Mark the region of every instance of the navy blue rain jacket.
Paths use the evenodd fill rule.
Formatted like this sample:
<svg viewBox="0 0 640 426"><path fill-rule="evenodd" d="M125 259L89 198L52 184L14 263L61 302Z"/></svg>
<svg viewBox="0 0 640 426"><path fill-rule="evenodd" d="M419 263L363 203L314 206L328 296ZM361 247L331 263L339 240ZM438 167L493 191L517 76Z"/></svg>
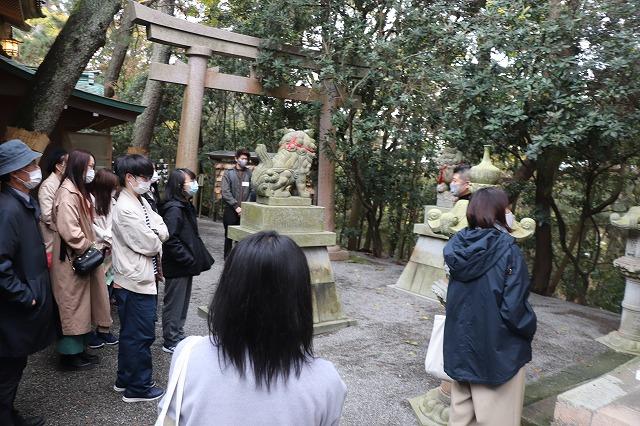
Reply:
<svg viewBox="0 0 640 426"><path fill-rule="evenodd" d="M507 382L532 358L531 341L536 330L536 316L528 301L529 277L524 257L512 236L496 229L473 229L465 228L453 236L444 249L444 259L450 270L450 280L447 292L444 340L444 370L455 381L496 386Z"/></svg>

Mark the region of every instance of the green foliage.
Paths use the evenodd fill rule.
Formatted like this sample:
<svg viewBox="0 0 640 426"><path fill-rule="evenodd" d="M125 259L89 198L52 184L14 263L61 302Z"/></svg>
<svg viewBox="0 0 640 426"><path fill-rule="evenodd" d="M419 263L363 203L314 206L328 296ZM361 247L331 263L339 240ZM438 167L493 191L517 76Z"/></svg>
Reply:
<svg viewBox="0 0 640 426"><path fill-rule="evenodd" d="M37 67L43 60L58 34L66 22L68 14L64 12L45 8L44 11L45 17L30 20L29 23L32 27L31 31L25 32L18 29L14 29L15 38L21 42L20 51L20 62L30 66Z"/></svg>
<svg viewBox="0 0 640 426"><path fill-rule="evenodd" d="M509 172L521 171L525 162L533 164L534 178L511 179L507 185L519 217L528 216L551 223L554 271L559 277L557 293L571 300L616 310L625 284L611 263L623 250L624 237L608 226L608 212L639 203L636 194L640 125L640 13L632 2L597 0L546 1L522 0L451 1L439 0L365 0L310 3L302 0L239 0L231 2L216 0L179 0L178 16L265 39L256 63L216 56L209 63L227 74L246 75L255 72L265 87L304 85L318 89L337 87L341 102L333 116L335 147L327 151L336 161L336 218L340 241L359 240L359 249L406 260L413 246L412 224L423 220L423 205L435 203L435 166L432 158L444 144L458 147L472 165L480 159L484 143L494 146L494 162ZM283 128L317 128L318 105L206 90L203 114L201 152L203 171L209 167L205 152L266 143L274 151ZM175 156L183 88L167 84L151 150L152 157L171 161ZM119 98L139 103L148 63L149 43L137 32L117 90ZM303 67L300 60L275 52L284 43L310 51L314 69ZM129 144L131 128L123 126L113 131L116 152L124 152ZM26 53L36 61L46 43L33 41ZM109 44L94 59L95 68L107 67ZM534 239L522 243L530 265L537 251ZM549 188L551 204L545 212L536 193ZM368 66L365 74L354 78L353 65ZM541 172L550 172L551 180L541 185L538 179ZM354 200L363 207L361 217L355 213ZM181 51L175 50L173 59L185 60Z"/></svg>

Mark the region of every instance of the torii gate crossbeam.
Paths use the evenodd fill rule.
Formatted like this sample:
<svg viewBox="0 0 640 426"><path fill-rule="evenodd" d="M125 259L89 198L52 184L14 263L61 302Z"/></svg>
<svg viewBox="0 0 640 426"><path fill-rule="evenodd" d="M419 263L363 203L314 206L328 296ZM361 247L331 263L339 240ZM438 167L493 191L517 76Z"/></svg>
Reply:
<svg viewBox="0 0 640 426"><path fill-rule="evenodd" d="M198 149L202 112L204 89L209 88L309 102L322 101L319 125L318 186L317 203L324 208L325 230L335 231L335 165L327 152L335 148L335 142L332 138L331 116L339 102L339 93L331 81L324 82L322 90L300 87L280 87L266 91L259 80L253 76L246 77L219 73L216 68L207 69L208 60L214 54L254 60L258 57L260 47L265 41L261 39L186 21L149 8L130 0L127 6L133 23L145 25L148 39L155 42L186 49L188 64L180 62L174 65L152 63L148 77L160 81L186 85L183 102L176 160L176 167L186 167L197 172L198 166ZM313 53L305 52L292 46L281 45L274 49L278 54L299 58L302 67L316 69L315 65L311 59ZM364 66L350 65L353 77L359 77L368 71Z"/></svg>

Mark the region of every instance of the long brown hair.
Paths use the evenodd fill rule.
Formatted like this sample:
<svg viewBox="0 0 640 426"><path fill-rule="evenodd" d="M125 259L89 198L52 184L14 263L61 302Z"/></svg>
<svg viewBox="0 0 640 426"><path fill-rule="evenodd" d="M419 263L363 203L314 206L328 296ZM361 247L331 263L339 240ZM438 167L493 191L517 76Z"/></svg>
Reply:
<svg viewBox="0 0 640 426"><path fill-rule="evenodd" d="M495 187L481 188L473 194L466 213L468 224L470 229L479 228L494 228L497 223L510 232L512 231L506 222L505 212L509 204L509 200L507 194L502 190Z"/></svg>
<svg viewBox="0 0 640 426"><path fill-rule="evenodd" d="M102 216L108 215L110 211L112 202L112 192L118 188L118 177L110 171L106 169L99 169L96 173L94 180L89 186L89 189L95 200L95 210L97 215Z"/></svg>
<svg viewBox="0 0 640 426"><path fill-rule="evenodd" d="M91 218L93 215L93 205L87 185L85 182L85 171L86 171L91 158L93 158L95 163L95 157L90 152L79 149L75 149L68 154L67 165L62 180L69 179L76 187L84 199L83 207ZM86 206L90 206L87 211Z"/></svg>

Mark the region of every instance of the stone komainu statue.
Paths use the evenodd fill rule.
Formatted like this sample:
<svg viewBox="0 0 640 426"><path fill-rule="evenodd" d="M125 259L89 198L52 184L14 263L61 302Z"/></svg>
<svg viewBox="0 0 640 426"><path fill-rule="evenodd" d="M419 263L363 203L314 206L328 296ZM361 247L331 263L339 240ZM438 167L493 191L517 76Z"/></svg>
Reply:
<svg viewBox="0 0 640 426"><path fill-rule="evenodd" d="M252 177L252 185L256 190L257 195L261 197L291 197L291 188L294 184L298 194L302 197L311 197L306 190L306 179L311 167L317 148L311 130L297 131L290 129L281 139L278 151L272 158L268 154L264 144L259 144L256 148L256 153L260 160L260 164L254 169Z"/></svg>

